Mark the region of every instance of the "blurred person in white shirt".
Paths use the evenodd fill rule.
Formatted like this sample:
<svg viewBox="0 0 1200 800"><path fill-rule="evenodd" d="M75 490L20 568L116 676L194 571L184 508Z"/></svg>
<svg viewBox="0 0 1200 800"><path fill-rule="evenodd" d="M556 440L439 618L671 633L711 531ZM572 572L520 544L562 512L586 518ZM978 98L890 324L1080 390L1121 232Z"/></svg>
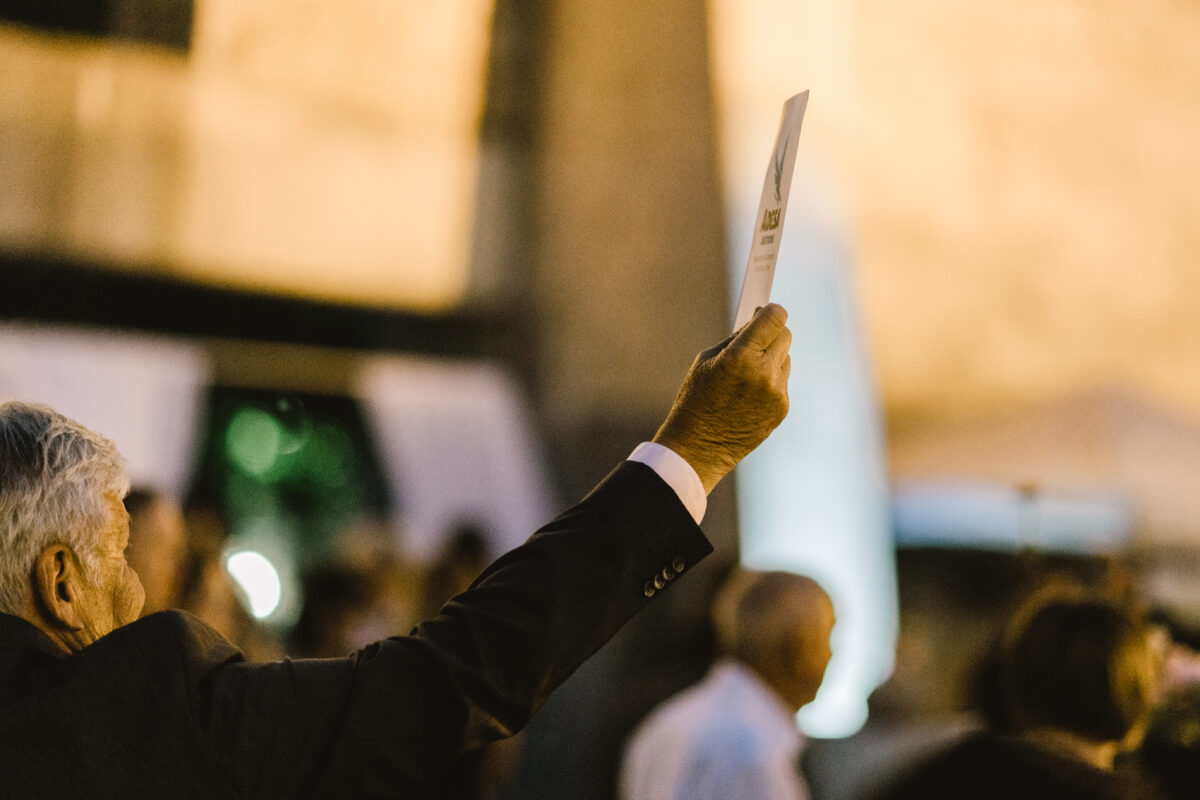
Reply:
<svg viewBox="0 0 1200 800"><path fill-rule="evenodd" d="M713 619L722 655L701 682L681 692L654 709L633 733L626 748L620 776L621 800L807 800L809 793L798 767L803 741L793 715L816 696L831 656L830 639L835 613L827 593L812 579L791 573L738 571L723 585L713 605Z"/></svg>

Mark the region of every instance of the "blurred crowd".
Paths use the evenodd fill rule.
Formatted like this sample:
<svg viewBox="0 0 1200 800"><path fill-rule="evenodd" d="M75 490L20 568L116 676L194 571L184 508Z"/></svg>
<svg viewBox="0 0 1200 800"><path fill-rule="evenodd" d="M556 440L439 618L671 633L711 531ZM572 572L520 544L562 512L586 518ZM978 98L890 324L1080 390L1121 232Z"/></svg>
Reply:
<svg viewBox="0 0 1200 800"><path fill-rule="evenodd" d="M992 647L975 664L969 707L977 724L880 776L867 796L889 800L923 797L1038 798L1180 798L1200 796L1200 722L1196 702L1200 697L1200 656L1138 600L1129 583L1108 573L1097 583L1060 575L1045 576L1037 587L1029 587L1002 624Z"/></svg>
<svg viewBox="0 0 1200 800"><path fill-rule="evenodd" d="M1054 556L1032 552L1016 554L900 553L901 626L895 673L870 699L870 717L863 731L847 740L829 743L808 766L825 785L818 797L893 800L922 797L1023 798L1135 798L1168 800L1200 797L1200 658L1194 631L1175 616L1148 604L1129 565L1118 557ZM857 765L847 778L846 763Z"/></svg>
<svg viewBox="0 0 1200 800"><path fill-rule="evenodd" d="M863 764L850 790L832 791L820 775L801 789L815 800L835 796L894 800L919 797L1084 797L1177 800L1200 797L1200 654L1173 620L1144 605L1127 574L1111 562L1090 574L1037 571L997 605L1005 607L991 646L973 656L965 708L970 722L929 727L911 687L906 688L904 637L897 675L873 696L868 736L834 751L834 758ZM224 564L229 532L220 512L203 504L184 510L174 497L137 487L125 499L131 518L130 560L147 593L144 615L172 607L190 611L237 644L250 660L343 656L386 636L406 633L467 587L494 557L484 526L467 522L446 533L444 549L431 564L414 565L402 557L384 526L361 525L340 535L337 546L302 574L302 610L289 630L277 630L254 618ZM464 757L445 795L454 798L503 798L521 753L522 736ZM805 703L810 701L827 661L831 617L814 640L811 620L804 621L804 650L822 650L817 668L807 661ZM737 731L726 725L729 753L738 748ZM780 678L758 669L767 685L780 685Z"/></svg>

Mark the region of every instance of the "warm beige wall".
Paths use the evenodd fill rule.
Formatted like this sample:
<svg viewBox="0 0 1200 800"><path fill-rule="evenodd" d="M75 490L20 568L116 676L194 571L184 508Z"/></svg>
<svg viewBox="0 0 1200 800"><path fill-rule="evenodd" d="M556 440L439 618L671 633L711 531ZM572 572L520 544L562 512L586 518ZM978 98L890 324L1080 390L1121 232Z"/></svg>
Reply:
<svg viewBox="0 0 1200 800"><path fill-rule="evenodd" d="M1096 385L1123 384L1200 417L1199 316L1200 196L1200 5L1167 0L1137 4L1080 0L1019 0L1007 3L964 3L945 0L853 0L834 4L810 0L712 0L716 49L726 70L744 69L742 95L725 91L725 107L737 109L765 93L780 99L803 87L812 90L794 191L826 178L844 207L868 339L893 427L911 420L969 416L1016 404L1036 403ZM721 39L721 31L753 46L739 50Z"/></svg>
<svg viewBox="0 0 1200 800"><path fill-rule="evenodd" d="M209 285L406 310L443 311L459 305L466 296L477 164L476 138L482 101L492 0L471 0L450 5L393 0L349 3L321 0L304 3L207 0L198 3L191 51L187 56L143 46L30 32L12 25L0 29L0 249L55 254L130 270L166 273Z"/></svg>
<svg viewBox="0 0 1200 800"><path fill-rule="evenodd" d="M845 120L838 154L846 170L867 323L885 397L894 418L963 413L1014 402L1037 401L1097 384L1124 383L1199 415L1200 291L1200 104L1200 5L1159 0L1141 4L1022 0L1003 4L860 2L855 26L856 114Z"/></svg>

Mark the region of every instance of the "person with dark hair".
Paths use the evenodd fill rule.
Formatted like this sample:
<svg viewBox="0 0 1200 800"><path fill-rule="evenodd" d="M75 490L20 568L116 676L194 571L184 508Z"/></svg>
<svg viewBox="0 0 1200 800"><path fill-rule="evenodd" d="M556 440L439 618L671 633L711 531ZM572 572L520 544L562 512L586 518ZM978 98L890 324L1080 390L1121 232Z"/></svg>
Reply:
<svg viewBox="0 0 1200 800"><path fill-rule="evenodd" d="M815 698L831 656L830 636L834 623L834 609L826 592L811 578L786 572L737 571L724 583L713 604L712 617L722 656L701 682L672 697L652 711L630 737L621 768L620 793L622 800L803 800L810 795L797 767L802 740L793 715Z"/></svg>
<svg viewBox="0 0 1200 800"><path fill-rule="evenodd" d="M1019 616L1006 637L1002 652L1001 689L1016 728L1030 736L1056 740L1096 766L1110 768L1121 744L1142 733L1152 701L1154 670L1147 626L1120 607L1102 599L1063 599L1042 604Z"/></svg>
<svg viewBox="0 0 1200 800"><path fill-rule="evenodd" d="M1036 596L1008 623L995 668L1002 717L999 729L975 735L926 761L875 796L883 800L939 797L1092 799L1149 798L1155 795L1142 779L1114 768L1117 755L1139 744L1154 698L1157 669L1149 628L1141 618L1112 600L1087 594L1058 592L1050 596Z"/></svg>
<svg viewBox="0 0 1200 800"><path fill-rule="evenodd" d="M345 658L247 663L236 647L193 616L169 610L138 619L144 591L125 557L130 521L121 500L129 487L122 458L112 442L43 405L0 403L0 786L6 798L260 798L434 797L459 754L517 732L565 679L634 616L713 550L699 528L708 492L776 427L787 412L790 338L784 309L769 304L733 336L697 356L662 426L581 501L486 569L473 585L410 635L382 639Z"/></svg>

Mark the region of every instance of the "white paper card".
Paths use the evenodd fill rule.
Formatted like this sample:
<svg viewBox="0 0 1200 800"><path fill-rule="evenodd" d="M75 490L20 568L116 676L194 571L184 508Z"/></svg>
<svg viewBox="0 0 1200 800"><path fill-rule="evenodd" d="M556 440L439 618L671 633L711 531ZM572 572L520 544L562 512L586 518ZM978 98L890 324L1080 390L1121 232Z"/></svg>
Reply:
<svg viewBox="0 0 1200 800"><path fill-rule="evenodd" d="M752 317L755 309L768 304L779 249L802 123L809 94L807 90L788 99L784 104L781 123L770 162L767 168L751 248L742 284L733 330L738 330Z"/></svg>

